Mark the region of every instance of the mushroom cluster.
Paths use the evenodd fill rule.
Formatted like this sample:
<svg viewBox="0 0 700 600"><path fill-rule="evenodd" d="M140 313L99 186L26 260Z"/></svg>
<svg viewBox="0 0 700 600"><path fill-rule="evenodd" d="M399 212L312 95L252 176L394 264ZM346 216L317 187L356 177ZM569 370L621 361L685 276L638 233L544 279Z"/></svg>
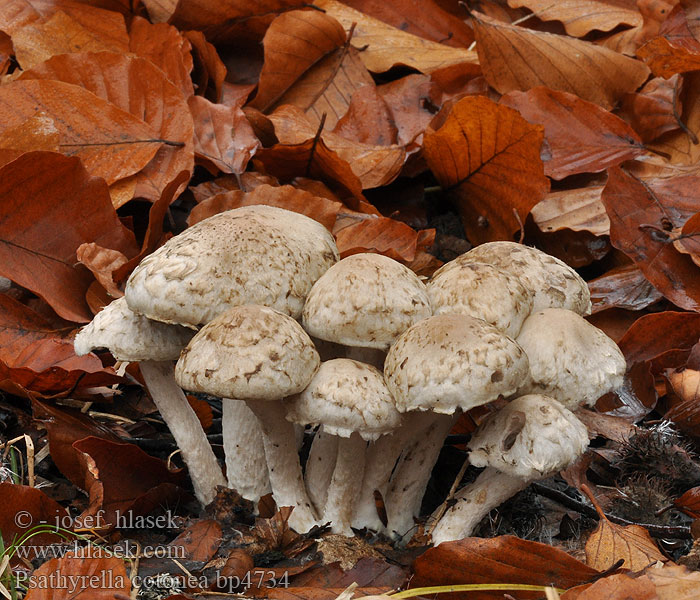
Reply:
<svg viewBox="0 0 700 600"><path fill-rule="evenodd" d="M266 206L251 206L214 215L173 238L139 265L127 282L126 296L106 308L75 338L78 353L107 346L119 360L138 360L155 401L180 447L198 498L207 504L224 482L254 502L270 490L278 506L293 506L290 525L299 532L327 522L335 533L351 534L353 528L369 528L400 540L410 537L434 463L455 420L463 411L500 399L509 402L480 426L469 445L472 464L487 467L478 480L457 494L456 501L435 526L433 538L436 543L468 535L487 511L534 480L562 469L588 446L585 427L570 412L621 385L626 363L615 343L582 318L591 311L587 284L568 265L533 248L507 242L486 243L446 264L425 284L405 265L378 254L356 254L340 260L331 234L319 224L299 214ZM226 480L195 416L176 383L184 389L222 396ZM298 434L303 427L313 438L305 468L299 459ZM378 493L383 498L387 520L380 518L374 500ZM139 340L148 350L130 349ZM174 371L171 362L181 354Z"/></svg>

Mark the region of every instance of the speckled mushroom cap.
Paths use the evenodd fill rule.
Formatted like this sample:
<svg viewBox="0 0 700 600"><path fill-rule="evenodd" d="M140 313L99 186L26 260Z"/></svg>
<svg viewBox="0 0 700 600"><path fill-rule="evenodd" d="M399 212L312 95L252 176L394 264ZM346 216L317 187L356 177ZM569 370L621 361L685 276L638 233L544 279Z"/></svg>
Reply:
<svg viewBox="0 0 700 600"><path fill-rule="evenodd" d="M449 262L436 271L426 286L434 314L453 313L465 314L485 320L510 337L515 337L519 332L523 322L531 312L533 304L533 294L522 285L517 277L488 264L476 262L454 264Z"/></svg>
<svg viewBox="0 0 700 600"><path fill-rule="evenodd" d="M565 468L584 453L589 443L587 429L575 415L554 399L538 394L520 396L486 419L472 436L468 446L470 451L469 460L476 467L492 467L509 475L530 480L547 477Z"/></svg>
<svg viewBox="0 0 700 600"><path fill-rule="evenodd" d="M479 245L448 264L456 263L481 262L493 265L518 277L525 287L533 293L533 310L540 310L546 308L564 308L586 316L591 313L590 293L586 282L570 267L566 263L537 249L513 242L497 241Z"/></svg>
<svg viewBox="0 0 700 600"><path fill-rule="evenodd" d="M187 344L194 334L191 329L157 322L135 314L129 309L123 297L112 302L96 315L91 322L80 330L73 341L76 355L83 355L97 348L107 348L117 360L133 362L148 360L161 361L174 360L178 358L183 347Z"/></svg>
<svg viewBox="0 0 700 600"><path fill-rule="evenodd" d="M511 396L529 376L527 356L517 343L485 321L465 315L441 314L420 321L399 337L388 353L385 363L384 374L387 385L395 400L399 411L429 410L450 415L458 408L465 410L493 401L500 395Z"/></svg>
<svg viewBox="0 0 700 600"><path fill-rule="evenodd" d="M211 321L198 332L183 351L175 369L175 376L179 385L187 390L207 393L226 398L249 400L276 400L301 391L307 386L319 365L319 357L308 335L294 319L271 308L253 305L230 308Z"/></svg>
<svg viewBox="0 0 700 600"><path fill-rule="evenodd" d="M626 370L626 360L614 341L579 315L569 310L550 308L533 313L524 323L517 341L528 355L532 380L530 391L547 394L573 410L582 405L592 406L599 397L620 387Z"/></svg>
<svg viewBox="0 0 700 600"><path fill-rule="evenodd" d="M395 408L394 401L384 381L383 374L373 366L350 359L340 358L323 362L308 386L300 393L287 400L287 419L298 424L322 424L325 432L343 437L348 437L356 431L364 440L374 440L384 434L391 432L400 425L401 415Z"/></svg>
<svg viewBox="0 0 700 600"><path fill-rule="evenodd" d="M379 254L362 253L346 257L326 271L313 286L307 298L302 317L305 329L317 338L350 346L387 349L397 336L414 323L431 315L432 311L425 286L412 271L397 261Z"/></svg>
<svg viewBox="0 0 700 600"><path fill-rule="evenodd" d="M171 239L141 262L128 279L125 294L131 309L152 319L196 327L209 321L232 305L255 304L270 306L297 319L300 315L305 299L314 282L339 258L333 236L319 223L303 215L272 206L252 205L220 213L198 223Z"/></svg>

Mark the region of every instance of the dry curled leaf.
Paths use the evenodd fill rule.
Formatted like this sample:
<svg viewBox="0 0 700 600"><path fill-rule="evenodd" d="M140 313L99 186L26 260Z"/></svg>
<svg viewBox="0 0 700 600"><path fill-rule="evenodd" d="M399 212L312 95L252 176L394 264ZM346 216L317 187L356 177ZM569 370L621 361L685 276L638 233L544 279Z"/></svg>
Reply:
<svg viewBox="0 0 700 600"><path fill-rule="evenodd" d="M549 183L544 174L540 153L543 136L542 126L529 124L514 110L478 96L465 98L454 105L443 126L435 132L425 132L424 152L427 163L443 188L451 192L459 208L468 238L474 243L496 240L511 240L514 232L518 231L533 206L543 198L548 191Z"/></svg>
<svg viewBox="0 0 700 600"><path fill-rule="evenodd" d="M641 270L636 265L630 265L613 269L603 275L588 282L593 307L591 311L595 313L612 308L619 308L629 310L640 310L658 301L663 297L644 276Z"/></svg>
<svg viewBox="0 0 700 600"><path fill-rule="evenodd" d="M686 568L679 565L668 564L660 568L649 567L645 572L645 576L649 578L655 586L657 596L659 600L694 600L697 596L697 592L700 585L700 572L694 571L690 571Z"/></svg>
<svg viewBox="0 0 700 600"><path fill-rule="evenodd" d="M565 229L570 229L574 231L588 231L597 236L609 235L610 222L601 199L603 186L594 186L572 190L550 192L545 198L532 208L531 215L542 232L553 232Z"/></svg>

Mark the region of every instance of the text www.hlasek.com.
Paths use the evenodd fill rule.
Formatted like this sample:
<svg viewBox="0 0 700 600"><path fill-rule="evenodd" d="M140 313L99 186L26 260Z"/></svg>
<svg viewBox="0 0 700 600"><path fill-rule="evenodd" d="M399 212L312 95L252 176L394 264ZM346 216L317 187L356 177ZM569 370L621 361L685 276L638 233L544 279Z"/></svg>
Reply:
<svg viewBox="0 0 700 600"><path fill-rule="evenodd" d="M77 540L70 543L41 546L35 545L22 545L15 547L16 555L27 560L61 558L66 556L70 553L71 558L87 559L94 558L105 558L112 557L122 559L149 558L176 559L187 559L186 547L175 545L144 546L126 540L117 545L106 547L93 544L83 545Z"/></svg>

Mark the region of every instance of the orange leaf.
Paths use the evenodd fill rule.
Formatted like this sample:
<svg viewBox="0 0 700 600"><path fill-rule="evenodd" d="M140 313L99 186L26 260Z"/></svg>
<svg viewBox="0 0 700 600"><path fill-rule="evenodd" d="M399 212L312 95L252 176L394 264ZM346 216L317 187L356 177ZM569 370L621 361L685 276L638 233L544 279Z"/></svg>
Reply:
<svg viewBox="0 0 700 600"><path fill-rule="evenodd" d="M649 142L670 131L676 130L683 126L681 122L681 103L679 95L683 82L678 74L667 79L657 78L652 79L637 93L625 95L622 105L622 115L640 135L643 141Z"/></svg>
<svg viewBox="0 0 700 600"><path fill-rule="evenodd" d="M688 490L679 497L674 500L674 505L681 511L695 519L700 519L700 487L695 487ZM697 398L695 400L697 403Z"/></svg>
<svg viewBox="0 0 700 600"><path fill-rule="evenodd" d="M561 596L561 600L632 600L657 600L656 590L654 585L650 579L645 576L634 578L624 574L615 574L603 578L588 587L584 590L575 592L576 588Z"/></svg>
<svg viewBox="0 0 700 600"><path fill-rule="evenodd" d="M385 255L402 262L410 263L416 256L419 233L404 223L385 217L363 219L354 224L341 228L336 234L336 242L342 258L349 255L364 252L374 252Z"/></svg>
<svg viewBox="0 0 700 600"><path fill-rule="evenodd" d="M543 136L542 126L528 124L515 110L493 103L483 96L465 97L454 105L444 125L436 132L426 132L424 143L425 158L442 187L453 192L461 213L464 226L470 241L477 243L493 240L511 240L513 233L517 231L534 205L544 197L549 187L548 179L544 175L540 152Z"/></svg>
<svg viewBox="0 0 700 600"><path fill-rule="evenodd" d="M571 94L542 87L537 87L525 92L511 92L501 98L501 103L517 110L530 123L544 125L547 146L551 153L544 164L545 174L555 179L560 180L572 174L603 171L609 167L638 156L645 151L640 139L631 127L620 118L594 104L581 99Z"/></svg>
<svg viewBox="0 0 700 600"><path fill-rule="evenodd" d="M77 267L76 249L83 243L92 241L101 246L118 250L129 256L138 252L133 234L121 224L112 206L106 186L102 180L89 176L78 159L45 152L31 152L24 155L0 169L0 274L43 297L62 318L78 322L88 322L93 318L83 298L93 278L83 267Z"/></svg>
<svg viewBox="0 0 700 600"><path fill-rule="evenodd" d="M180 557L189 560L207 563L214 556L222 541L222 532L221 525L215 520L209 519L207 520L197 521L188 527L170 543L170 547L182 548L185 552L185 556Z"/></svg>
<svg viewBox="0 0 700 600"><path fill-rule="evenodd" d="M197 65L195 69L197 93L215 102L222 102L223 86L227 72L227 68L219 56L215 47L207 41L204 35L198 31L183 32L192 45L193 53L197 60Z"/></svg>
<svg viewBox="0 0 700 600"><path fill-rule="evenodd" d="M600 46L569 37L534 31L501 23L482 15L474 18L477 50L484 75L491 86L503 94L516 90L524 91L540 85L577 95L582 99L598 104L607 109L611 109L625 93L635 91L647 78L649 70L643 63Z"/></svg>
<svg viewBox="0 0 700 600"><path fill-rule="evenodd" d="M397 129L393 121L390 108L376 87L368 85L357 90L353 95L347 112L338 121L332 132L346 139L355 142L373 145L391 145L397 142Z"/></svg>

